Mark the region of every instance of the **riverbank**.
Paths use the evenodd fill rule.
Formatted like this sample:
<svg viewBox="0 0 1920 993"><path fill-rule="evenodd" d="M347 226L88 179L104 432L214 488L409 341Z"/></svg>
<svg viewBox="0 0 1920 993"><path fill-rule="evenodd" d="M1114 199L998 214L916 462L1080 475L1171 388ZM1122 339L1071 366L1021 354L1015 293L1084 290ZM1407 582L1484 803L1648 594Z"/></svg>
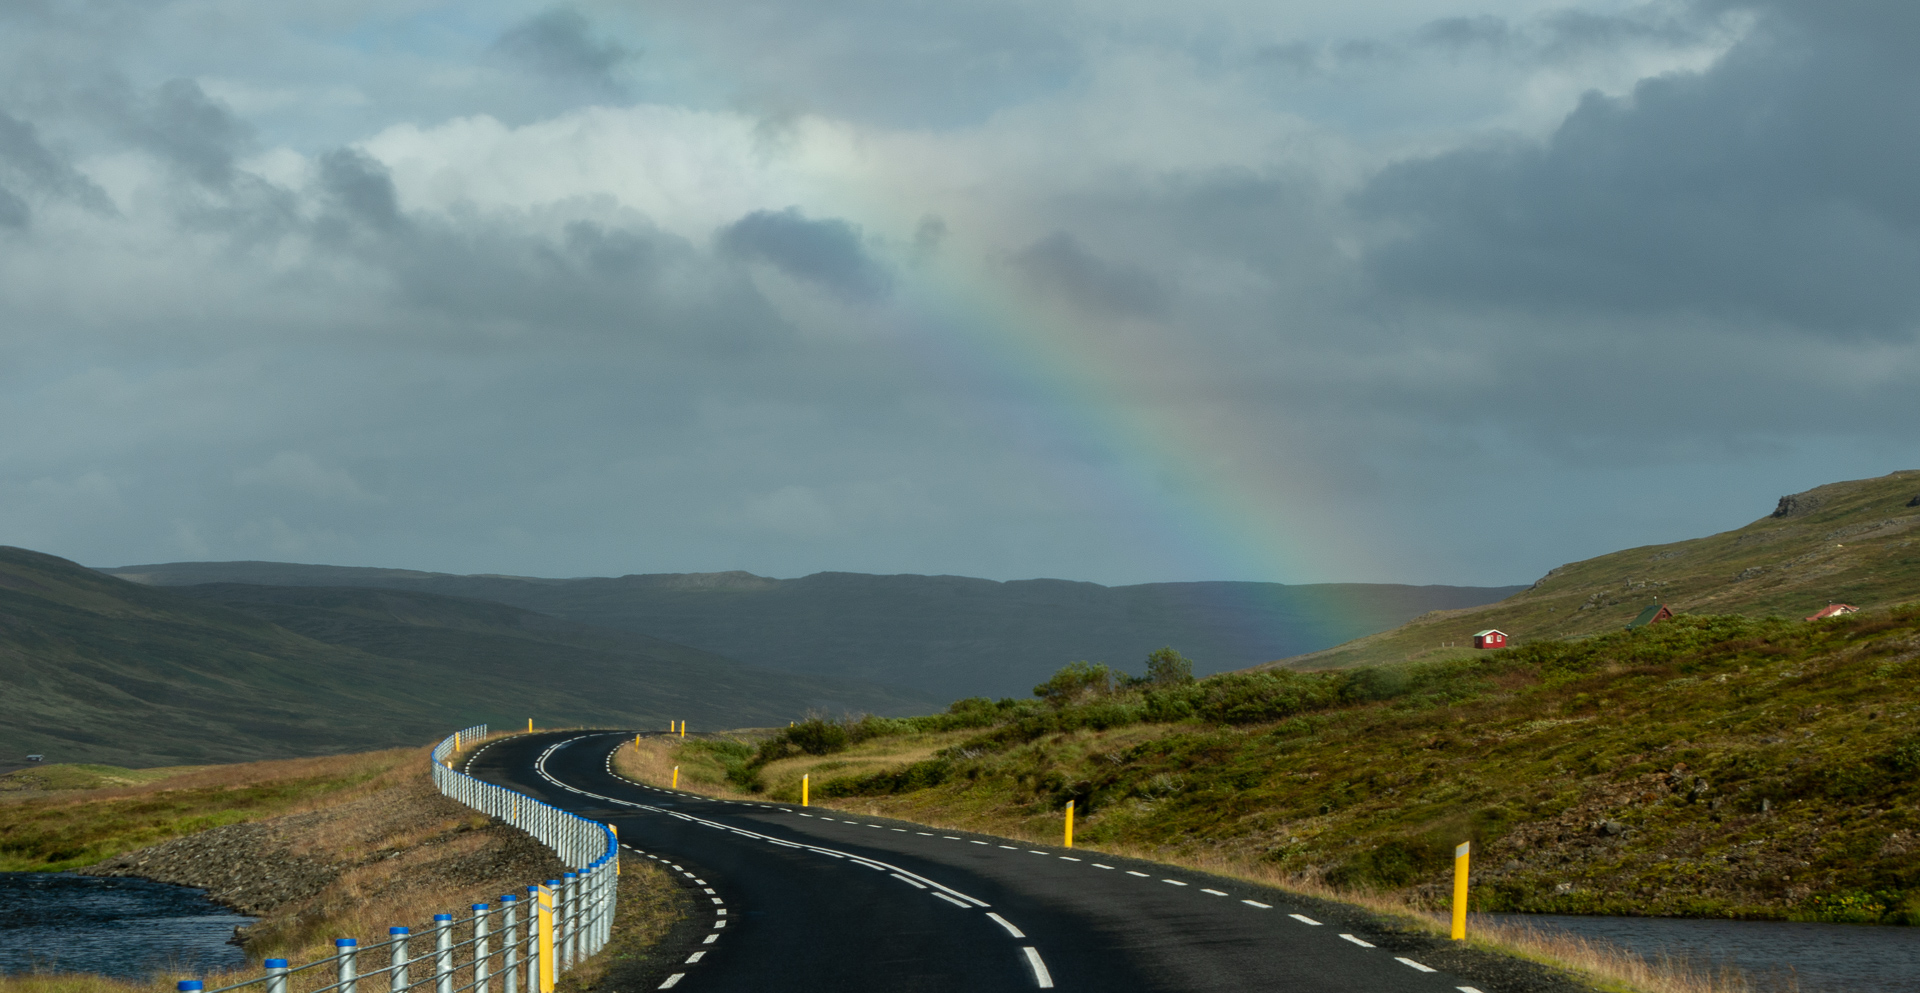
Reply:
<svg viewBox="0 0 1920 993"><path fill-rule="evenodd" d="M137 785L49 791L19 791L0 801L0 855L18 865L70 867L89 853L121 848L77 870L86 875L134 877L204 889L215 902L260 920L235 934L251 962L271 956L300 960L330 955L333 937L376 938L390 926L429 927L432 914L459 911L567 870L554 855L528 836L440 795L432 784L425 749L406 749L357 755L203 768ZM0 993L61 993L166 988L167 976L148 984L127 984L92 976L0 976ZM672 880L644 864L622 883L651 927L667 927L673 919ZM163 835L158 843L132 848L128 840ZM623 955L645 954L627 941Z"/></svg>

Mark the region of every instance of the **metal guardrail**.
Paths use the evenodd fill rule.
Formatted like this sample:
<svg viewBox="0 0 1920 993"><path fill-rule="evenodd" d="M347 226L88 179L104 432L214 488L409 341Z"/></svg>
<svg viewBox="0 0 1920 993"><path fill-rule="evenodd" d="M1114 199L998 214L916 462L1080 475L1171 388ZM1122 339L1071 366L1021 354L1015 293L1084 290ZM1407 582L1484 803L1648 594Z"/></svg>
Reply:
<svg viewBox="0 0 1920 993"><path fill-rule="evenodd" d="M389 993L492 993L497 979L500 993L552 993L557 976L597 953L609 940L617 899L618 843L613 830L525 795L480 780L452 768L451 756L488 736L485 724L461 730L438 743L432 751L433 781L443 795L530 834L575 868L561 879L528 886L524 901L516 894L501 895L497 905L473 904L462 921L447 913L433 916L433 948L415 951L409 927L390 927L388 940L362 947L355 938L336 938L334 955L293 967L286 959L265 959L262 977L207 990L202 980L179 981L179 993L220 993L260 986L262 993L288 993L294 977L331 965L332 975L320 974L320 985L299 984L302 993L378 993L381 976ZM363 970L364 956L386 949L385 966Z"/></svg>

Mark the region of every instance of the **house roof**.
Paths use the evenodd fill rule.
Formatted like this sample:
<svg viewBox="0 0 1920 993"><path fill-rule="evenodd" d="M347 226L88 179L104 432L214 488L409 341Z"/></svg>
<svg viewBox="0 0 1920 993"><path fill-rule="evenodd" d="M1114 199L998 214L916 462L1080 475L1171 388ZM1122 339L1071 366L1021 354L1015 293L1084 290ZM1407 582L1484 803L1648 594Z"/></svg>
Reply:
<svg viewBox="0 0 1920 993"><path fill-rule="evenodd" d="M1629 629L1649 624L1663 617L1672 617L1671 611L1667 609L1666 604L1656 604L1646 608L1631 622L1627 625Z"/></svg>
<svg viewBox="0 0 1920 993"><path fill-rule="evenodd" d="M1805 619L1809 621L1839 615L1855 612L1857 608L1848 604L1831 604Z"/></svg>
<svg viewBox="0 0 1920 993"><path fill-rule="evenodd" d="M1474 637L1483 637L1489 635L1499 635L1506 638L1506 633L1495 629L1487 629L1475 633Z"/></svg>

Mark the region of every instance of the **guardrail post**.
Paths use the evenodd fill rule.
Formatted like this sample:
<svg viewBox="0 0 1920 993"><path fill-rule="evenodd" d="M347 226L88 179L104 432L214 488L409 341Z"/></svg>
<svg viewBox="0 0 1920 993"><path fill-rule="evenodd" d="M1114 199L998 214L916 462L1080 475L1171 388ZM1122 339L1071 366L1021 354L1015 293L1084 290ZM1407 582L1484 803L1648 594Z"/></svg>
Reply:
<svg viewBox="0 0 1920 993"><path fill-rule="evenodd" d="M343 938L335 940L336 954L336 984L338 993L357 993L357 939Z"/></svg>
<svg viewBox="0 0 1920 993"><path fill-rule="evenodd" d="M545 886L533 888L537 891L538 911L538 922L537 955L538 959L539 993L553 993L554 983L557 972L554 957L554 902L560 884L560 880L548 880Z"/></svg>
<svg viewBox="0 0 1920 993"><path fill-rule="evenodd" d="M264 961L263 966L266 972L266 987L267 993L287 993L288 960L281 958L269 958Z"/></svg>
<svg viewBox="0 0 1920 993"><path fill-rule="evenodd" d="M559 946L557 962L561 971L569 970L576 964L572 953L574 933L576 929L578 881L578 873L568 872L563 874L559 905Z"/></svg>
<svg viewBox="0 0 1920 993"><path fill-rule="evenodd" d="M433 918L436 942L435 975L435 993L452 993L453 981L452 918L451 914L437 914Z"/></svg>
<svg viewBox="0 0 1920 993"><path fill-rule="evenodd" d="M411 987L408 977L410 960L408 949L410 930L405 927L390 927L390 965L389 976L391 993L401 993Z"/></svg>
<svg viewBox="0 0 1920 993"><path fill-rule="evenodd" d="M471 905L473 916L473 946L471 956L473 971L473 988L476 993L489 993L491 974L491 952L488 920L490 909L488 904L481 903Z"/></svg>
<svg viewBox="0 0 1920 993"><path fill-rule="evenodd" d="M518 916L518 897L513 894L506 894L499 899L503 906L502 935L503 954L502 971L503 993L519 993L519 970L520 958Z"/></svg>

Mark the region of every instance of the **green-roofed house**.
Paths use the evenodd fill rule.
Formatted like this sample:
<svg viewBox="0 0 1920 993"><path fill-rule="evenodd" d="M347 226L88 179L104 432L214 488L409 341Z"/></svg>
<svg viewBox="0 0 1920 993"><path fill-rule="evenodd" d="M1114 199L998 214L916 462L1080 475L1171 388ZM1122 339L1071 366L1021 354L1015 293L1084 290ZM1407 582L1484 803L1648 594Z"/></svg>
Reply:
<svg viewBox="0 0 1920 993"><path fill-rule="evenodd" d="M1673 612L1664 604L1656 604L1645 609L1632 621L1627 626L1627 630L1630 630L1655 623L1673 617Z"/></svg>

